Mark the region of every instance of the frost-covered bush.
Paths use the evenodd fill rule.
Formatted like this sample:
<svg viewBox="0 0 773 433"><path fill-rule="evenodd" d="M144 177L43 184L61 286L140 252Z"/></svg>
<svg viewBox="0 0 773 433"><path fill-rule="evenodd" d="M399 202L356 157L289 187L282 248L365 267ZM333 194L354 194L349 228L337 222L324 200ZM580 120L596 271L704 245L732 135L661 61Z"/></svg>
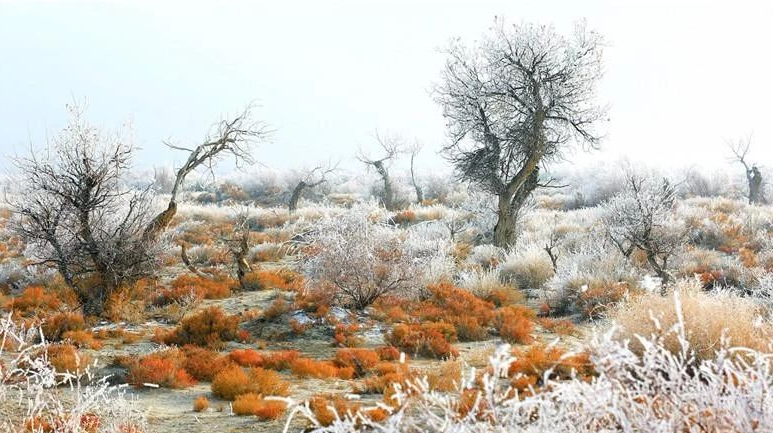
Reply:
<svg viewBox="0 0 773 433"><path fill-rule="evenodd" d="M506 253L504 258L498 268L500 277L503 281L510 282L520 289L525 290L533 290L540 289L553 277L554 273L553 266L548 255L541 246L534 244L530 244L512 250Z"/></svg>
<svg viewBox="0 0 773 433"><path fill-rule="evenodd" d="M80 365L78 372L58 373L52 364L38 328L27 328L11 320L10 316L0 319L0 399L0 431L11 433L31 432L36 433L118 433L147 431L144 413L137 409L134 403L125 399L122 389L109 384L106 378L94 378L89 365Z"/></svg>
<svg viewBox="0 0 773 433"><path fill-rule="evenodd" d="M308 235L310 243L304 265L306 275L316 284L331 288L335 298L330 301L362 310L380 297L388 293L406 295L420 283L422 275L421 260L412 254L417 250L414 245L414 251L406 240L407 234L402 230L380 222L371 218L371 207L359 205L342 215L324 218L317 223L313 232Z"/></svg>
<svg viewBox="0 0 773 433"><path fill-rule="evenodd" d="M545 372L542 387L524 394L516 392L510 372L518 354L506 346L501 346L490 360L490 367L479 377L474 369L463 372L461 382L454 392L432 391L427 380L409 381L405 387L399 387L391 404L377 406L393 415L382 421L375 421L364 415L369 407L355 414L338 414L329 426L321 426L307 404L294 404L284 432L289 432L292 420L300 416L310 420L314 433L343 433L366 432L395 433L487 433L519 432L586 433L606 432L638 433L773 432L773 360L769 354L748 349L718 345L716 358L697 360L679 313L677 322L660 337L635 337L641 350L632 351L627 341L615 337L615 328L594 337L589 346L591 365L598 375L588 380L552 374L550 369ZM677 343L676 349L663 344L663 338L673 338ZM676 311L681 311L680 301L678 297L671 300Z"/></svg>
<svg viewBox="0 0 773 433"><path fill-rule="evenodd" d="M639 250L645 255L647 264L666 283L671 276L669 270L669 261L677 250L682 246L686 233L683 222L677 217L674 210L676 201L676 188L666 179L629 173L627 177L625 190L602 205L606 212L602 217L602 222L609 238L627 258Z"/></svg>

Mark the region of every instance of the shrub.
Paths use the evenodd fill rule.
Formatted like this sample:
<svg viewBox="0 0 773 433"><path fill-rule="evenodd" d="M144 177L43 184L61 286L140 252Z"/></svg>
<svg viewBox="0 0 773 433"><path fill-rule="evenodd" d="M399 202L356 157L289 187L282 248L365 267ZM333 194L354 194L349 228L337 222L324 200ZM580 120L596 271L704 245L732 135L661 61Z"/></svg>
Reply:
<svg viewBox="0 0 773 433"><path fill-rule="evenodd" d="M531 333L534 327L532 320L537 314L527 307L519 306L509 306L497 309L494 325L501 338L505 341L510 343L527 344L532 341Z"/></svg>
<svg viewBox="0 0 773 433"><path fill-rule="evenodd" d="M253 290L268 290L272 289L287 290L294 289L302 285L303 281L301 276L287 269L271 270L266 269L253 271L245 275L245 283L248 289Z"/></svg>
<svg viewBox="0 0 773 433"><path fill-rule="evenodd" d="M521 251L514 251L507 254L503 262L498 268L500 277L503 281L510 282L520 289L540 289L553 277L554 273L553 265L545 251L535 245L526 248Z"/></svg>
<svg viewBox="0 0 773 433"><path fill-rule="evenodd" d="M238 395L250 393L254 391L250 378L241 367L235 365L216 374L211 383L211 390L215 396L228 400L234 400Z"/></svg>
<svg viewBox="0 0 773 433"><path fill-rule="evenodd" d="M417 316L424 321L441 321L453 324L456 329L456 335L463 341L475 341L485 339L488 335L487 328L493 317L494 304L476 297L471 293L458 288L447 282L437 284L426 287L431 295L429 300L417 306Z"/></svg>
<svg viewBox="0 0 773 433"><path fill-rule="evenodd" d="M234 364L229 356L223 356L216 352L198 346L190 345L185 345L182 349L185 355L184 368L187 372L197 380L202 381L212 381L216 374L229 368Z"/></svg>
<svg viewBox="0 0 773 433"><path fill-rule="evenodd" d="M290 369L293 374L302 378L311 377L323 379L328 378L340 377L341 371L333 362L327 361L318 361L313 359L303 358L295 359L291 364ZM349 378L353 377L353 369L350 368L342 373Z"/></svg>
<svg viewBox="0 0 773 433"><path fill-rule="evenodd" d="M160 305L165 305L186 300L187 298L192 297L199 300L204 299L221 299L229 296L236 283L233 279L220 277L216 279L209 279L197 275L183 274L174 279L170 284L169 288L162 289L155 299L153 304Z"/></svg>
<svg viewBox="0 0 773 433"><path fill-rule="evenodd" d="M562 319L558 320L549 318L539 318L538 322L546 331L554 333L561 336L566 336L573 335L577 332L574 323L566 319Z"/></svg>
<svg viewBox="0 0 773 433"><path fill-rule="evenodd" d="M300 353L296 350L287 350L285 351L277 351L265 353L263 355L263 363L262 367L265 368L280 371L289 369L292 362L300 357Z"/></svg>
<svg viewBox="0 0 773 433"><path fill-rule="evenodd" d="M208 399L204 396L198 396L194 401L193 406L193 410L196 412L202 412L208 409L210 404Z"/></svg>
<svg viewBox="0 0 773 433"><path fill-rule="evenodd" d="M440 365L426 371L426 377L430 389L441 392L450 392L456 390L461 383L462 366L462 362L458 360L449 360L441 363Z"/></svg>
<svg viewBox="0 0 773 433"><path fill-rule="evenodd" d="M352 416L360 410L360 405L356 403L350 402L339 396L326 396L318 395L311 398L309 402L309 407L315 418L318 423L323 426L329 426L337 419L344 419L347 415Z"/></svg>
<svg viewBox="0 0 773 433"><path fill-rule="evenodd" d="M174 344L179 345L192 344L209 347L217 347L222 346L222 342L236 340L237 336L239 320L238 316L225 314L220 307L213 306L205 309L191 316L184 318L178 326L168 335L164 336L163 341L167 344Z"/></svg>
<svg viewBox="0 0 773 433"><path fill-rule="evenodd" d="M339 349L336 353L334 360L335 364L339 367L348 367L354 369L356 375L361 376L371 369L380 361L380 357L378 353L372 350L366 349L357 349L347 348L345 349Z"/></svg>
<svg viewBox="0 0 773 433"><path fill-rule="evenodd" d="M236 415L252 415L256 416L262 420L272 420L277 419L283 415L286 409L286 405L283 401L265 399L259 395L253 393L250 393L237 396L232 406L233 410Z"/></svg>
<svg viewBox="0 0 773 433"><path fill-rule="evenodd" d="M334 330L334 340L333 342L334 346L343 347L356 347L362 345L364 339L357 334L361 329L359 324L355 323L348 324L344 323L336 323Z"/></svg>
<svg viewBox="0 0 773 433"><path fill-rule="evenodd" d="M281 375L274 371L257 367L251 369L249 374L253 384L256 393L266 396L285 396L289 395L289 383L283 380Z"/></svg>
<svg viewBox="0 0 773 433"><path fill-rule="evenodd" d="M185 356L183 352L178 349L170 349L165 351L153 353L142 357L131 365L129 375L128 382L137 387L141 387L148 383L170 388L181 389L194 385L196 381L183 367L185 360Z"/></svg>
<svg viewBox="0 0 773 433"><path fill-rule="evenodd" d="M58 310L62 304L57 294L52 292L41 286L27 286L20 295L7 301L4 306L5 309L11 311L18 311L25 314L32 315L37 315L42 312Z"/></svg>
<svg viewBox="0 0 773 433"><path fill-rule="evenodd" d="M245 367L255 367L263 365L263 357L256 351L252 349L237 349L232 351L229 355L230 359L240 366Z"/></svg>
<svg viewBox="0 0 773 433"><path fill-rule="evenodd" d="M751 299L738 297L727 292L703 292L700 282L693 280L679 281L673 292L668 296L660 296L656 294L644 294L620 306L611 317L620 327L618 338L630 340L632 349L638 353L642 353L644 349L637 337L663 336L664 340L662 345L677 354L681 349L677 336L670 331L679 321L680 314L683 318L686 338L698 359L703 360L715 358L717 349L722 347L721 341L725 336L733 346L750 348L763 352L771 351L770 341L773 336L773 325L762 317L763 312ZM656 325L651 318L658 320Z"/></svg>
<svg viewBox="0 0 773 433"><path fill-rule="evenodd" d="M452 325L445 323L438 323L428 322L419 324L398 324L394 326L392 330L386 337L386 341L390 344L415 355L420 355L437 358L454 357L458 355L458 351L450 343L456 341L456 330Z"/></svg>
<svg viewBox="0 0 773 433"><path fill-rule="evenodd" d="M45 348L49 362L57 373L67 373L78 374L86 369L92 361L88 355L80 354L74 346L70 344L51 344Z"/></svg>
<svg viewBox="0 0 773 433"><path fill-rule="evenodd" d="M248 374L241 367L233 366L215 375L211 385L211 389L214 394L219 397L228 400L233 400L239 395L249 393L254 393L262 395L281 396L285 396L289 394L289 384L281 378L281 375L273 371L257 367L250 369Z"/></svg>
<svg viewBox="0 0 773 433"><path fill-rule="evenodd" d="M395 361L400 360L401 355L401 351L397 348L393 346L383 346L375 349L375 352L379 355L380 360L385 361Z"/></svg>
<svg viewBox="0 0 773 433"><path fill-rule="evenodd" d="M66 341L80 348L88 348L93 350L97 350L101 348L102 344L100 341L96 340L93 333L86 331L80 330L78 331L68 331L62 334L62 340Z"/></svg>
<svg viewBox="0 0 773 433"><path fill-rule="evenodd" d="M547 346L538 344L522 349L517 349L513 352L514 360L509 366L508 375L514 388L523 391L531 387L541 387L544 383L544 379L555 380L568 380L574 377L584 380L589 380L595 373L587 352L571 354L556 346Z"/></svg>
<svg viewBox="0 0 773 433"><path fill-rule="evenodd" d="M628 295L632 292L630 285L626 282L608 282L596 280L582 286L578 292L577 299L578 306L583 316L588 319L596 319L601 317L611 308L618 304Z"/></svg>
<svg viewBox="0 0 773 433"><path fill-rule="evenodd" d="M71 331L81 331L85 329L86 325L83 315L77 312L65 312L55 314L46 318L41 325L41 330L47 341L55 342L62 340L64 334Z"/></svg>
<svg viewBox="0 0 773 433"><path fill-rule="evenodd" d="M418 262L412 256L410 249L401 235L401 231L383 224L374 224L369 219L369 210L364 207L357 207L342 215L328 216L315 225L305 261L305 274L317 283L314 287L335 287L334 297L326 303L336 302L355 309L364 309L385 294L405 292L415 286L421 273Z"/></svg>

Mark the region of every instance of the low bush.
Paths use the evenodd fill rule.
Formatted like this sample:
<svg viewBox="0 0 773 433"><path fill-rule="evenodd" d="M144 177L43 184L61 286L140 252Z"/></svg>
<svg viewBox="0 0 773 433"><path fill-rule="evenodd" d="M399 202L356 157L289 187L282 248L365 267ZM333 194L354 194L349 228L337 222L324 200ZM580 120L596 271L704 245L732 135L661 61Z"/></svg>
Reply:
<svg viewBox="0 0 773 433"><path fill-rule="evenodd" d="M9 311L17 311L25 315L34 316L42 312L56 311L61 307L62 303L57 294L41 286L27 286L19 296L10 299L4 304L4 308Z"/></svg>
<svg viewBox="0 0 773 433"><path fill-rule="evenodd" d="M703 292L701 282L694 280L679 281L668 297L655 294L644 294L620 306L611 317L620 326L619 339L630 340L633 350L640 354L644 349L637 337L663 336L664 340L662 344L674 353L681 351L677 337L671 330L679 321L679 316L683 317L686 338L698 359L704 360L714 358L718 349L722 347L721 341L725 337L732 346L749 348L763 352L770 352L773 335L773 324L764 318L764 311L750 299L739 297L728 292Z"/></svg>
<svg viewBox="0 0 773 433"><path fill-rule="evenodd" d="M184 318L178 326L170 333L162 337L164 343L180 345L192 344L205 347L210 347L214 348L222 346L224 342L236 340L238 331L239 317L236 315L228 315L219 307L213 306L205 309L193 315Z"/></svg>
<svg viewBox="0 0 773 433"><path fill-rule="evenodd" d="M576 353L569 353L558 347L538 344L521 349L515 349L513 353L514 361L509 365L508 375L514 388L520 391L526 391L532 388L537 389L543 385L545 379L552 380L567 380L576 378L583 380L589 380L595 375L595 371L591 363L588 352Z"/></svg>
<svg viewBox="0 0 773 433"><path fill-rule="evenodd" d="M263 357L256 351L252 349L237 349L232 351L229 355L230 359L240 366L245 367L257 367L263 365Z"/></svg>
<svg viewBox="0 0 773 433"><path fill-rule="evenodd" d="M361 329L360 325L356 323L336 323L334 330L334 334L333 345L337 347L347 347L351 348L360 346L364 341L362 337L358 335Z"/></svg>
<svg viewBox="0 0 773 433"><path fill-rule="evenodd" d="M204 396L199 396L194 400L193 405L193 410L196 412L202 412L208 409L210 405L209 400Z"/></svg>
<svg viewBox="0 0 773 433"><path fill-rule="evenodd" d="M362 376L370 370L381 360L379 354L375 351L367 349L345 348L347 349L340 349L335 353L334 362L338 367L345 367L352 368L357 376Z"/></svg>
<svg viewBox="0 0 773 433"><path fill-rule="evenodd" d="M272 420L280 418L284 413L286 409L286 405L283 401L265 399L261 396L253 393L238 395L232 405L234 414L243 416L248 415L252 415L257 417L262 420Z"/></svg>
<svg viewBox="0 0 773 433"><path fill-rule="evenodd" d="M386 337L386 341L390 344L400 348L411 354L420 355L436 358L441 358L454 357L458 355L458 351L453 347L451 343L456 341L456 330L453 325L446 323L438 323L429 322L417 324L398 324L394 326L392 330Z"/></svg>
<svg viewBox="0 0 773 433"><path fill-rule="evenodd" d="M350 367L340 368L330 361L322 361L306 358L300 358L293 361L290 366L290 371L295 375L301 378L305 378L310 377L322 379L329 378L334 378L351 379L354 374L354 369Z"/></svg>
<svg viewBox="0 0 773 433"><path fill-rule="evenodd" d="M76 347L70 344L52 344L47 346L45 350L50 363L57 373L71 373L77 375L85 370L91 364L91 359L88 355L82 354L77 351Z"/></svg>
<svg viewBox="0 0 773 433"><path fill-rule="evenodd" d="M212 381L216 374L229 368L234 364L230 357L221 355L217 352L208 349L193 345L186 345L181 348L185 355L184 368L187 372L197 380L202 381Z"/></svg>
<svg viewBox="0 0 773 433"><path fill-rule="evenodd" d="M215 375L211 385L211 389L214 394L219 397L228 400L234 400L238 395L252 393L263 395L280 396L286 396L289 392L289 384L281 378L281 375L273 371L257 367L245 372L241 367L233 366Z"/></svg>
<svg viewBox="0 0 773 433"><path fill-rule="evenodd" d="M532 320L537 314L528 307L512 305L498 309L494 321L494 326L500 336L506 343L529 344L532 340L531 334L534 328L534 323Z"/></svg>
<svg viewBox="0 0 773 433"><path fill-rule="evenodd" d="M61 341L65 333L75 331L83 331L86 327L85 319L81 313L75 312L62 312L47 317L41 325L41 330L46 340L50 342Z"/></svg>
<svg viewBox="0 0 773 433"><path fill-rule="evenodd" d="M188 298L193 298L198 300L205 299L220 299L228 297L233 289L237 284L231 277L218 277L214 279L205 278L197 275L187 274L183 274L174 279L168 288L164 288L159 292L154 300L154 304L161 306L186 300Z"/></svg>
<svg viewBox="0 0 773 433"><path fill-rule="evenodd" d="M268 352L263 354L263 362L262 367L265 368L280 371L289 369L292 362L300 357L300 353L296 350L287 350L285 351L280 351Z"/></svg>
<svg viewBox="0 0 773 433"><path fill-rule="evenodd" d="M267 309L263 312L262 319L269 322L273 321L277 319L283 315L291 311L292 307L290 304L281 297L274 300Z"/></svg>
<svg viewBox="0 0 773 433"><path fill-rule="evenodd" d="M68 331L62 334L62 340L70 343L79 348L86 348L94 350L98 350L102 347L102 343L96 339L92 332L81 330L76 331Z"/></svg>
<svg viewBox="0 0 773 433"><path fill-rule="evenodd" d="M177 389L181 389L189 387L195 384L196 380L184 369L185 359L185 355L180 349L170 349L165 351L153 353L142 357L137 360L131 365L128 379L129 383L136 387L142 387L146 384L154 384L163 387Z"/></svg>

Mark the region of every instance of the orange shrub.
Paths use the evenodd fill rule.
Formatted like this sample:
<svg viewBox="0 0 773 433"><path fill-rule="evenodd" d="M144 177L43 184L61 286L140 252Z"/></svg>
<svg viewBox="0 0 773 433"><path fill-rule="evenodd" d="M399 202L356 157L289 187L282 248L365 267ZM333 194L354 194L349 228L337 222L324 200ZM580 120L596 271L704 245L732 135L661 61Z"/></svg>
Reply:
<svg viewBox="0 0 773 433"><path fill-rule="evenodd" d="M170 287L162 289L154 300L154 304L159 305L167 305L172 303L181 301L191 296L198 300L205 299L220 299L228 297L236 284L232 278L224 277L220 277L216 279L208 279L197 275L183 274L174 279L170 284Z"/></svg>
<svg viewBox="0 0 773 433"><path fill-rule="evenodd" d="M253 368L247 373L240 367L234 366L217 374L214 378L211 384L212 392L217 396L231 401L239 395L249 393L254 393L263 395L284 396L288 395L289 391L289 384L281 378L281 375L273 371L260 368Z"/></svg>
<svg viewBox="0 0 773 433"><path fill-rule="evenodd" d="M97 350L101 348L102 344L100 341L96 340L93 333L88 331L79 330L77 331L68 331L62 334L62 340L67 341L80 348L87 348Z"/></svg>
<svg viewBox="0 0 773 433"><path fill-rule="evenodd" d="M446 281L426 287L432 295L430 299L414 307L414 314L421 321L444 322L452 324L456 329L456 334L461 341L477 341L487 338L488 334L487 329L494 316L494 304L479 298L467 291L456 287Z"/></svg>
<svg viewBox="0 0 773 433"><path fill-rule="evenodd" d="M58 373L77 373L83 370L90 364L91 360L88 355L80 354L72 344L53 344L46 347L46 352L50 363Z"/></svg>
<svg viewBox="0 0 773 433"><path fill-rule="evenodd" d="M290 366L291 372L295 375L302 378L312 377L321 379L345 376L344 378L351 378L353 375L353 369L349 368L341 372L339 368L331 361L319 361L307 358L300 358L293 361Z"/></svg>
<svg viewBox="0 0 773 433"><path fill-rule="evenodd" d="M337 418L342 419L348 416L352 416L360 410L360 405L346 400L339 396L324 396L318 395L311 398L309 402L309 407L317 421L323 426L330 426Z"/></svg>
<svg viewBox="0 0 773 433"><path fill-rule="evenodd" d="M237 349L232 351L229 355L230 359L239 365L243 367L254 367L261 366L263 362L263 357L256 351L252 349Z"/></svg>
<svg viewBox="0 0 773 433"><path fill-rule="evenodd" d="M46 318L41 325L41 330L47 341L60 341L65 333L69 331L79 331L84 330L86 326L84 318L82 314L77 312L65 312L55 314Z"/></svg>
<svg viewBox="0 0 773 433"><path fill-rule="evenodd" d="M359 324L355 323L350 324L340 323L335 324L334 339L333 345L339 347L355 347L359 346L363 343L363 339L357 335L361 328Z"/></svg>
<svg viewBox="0 0 773 433"><path fill-rule="evenodd" d="M7 301L4 306L5 309L11 311L18 311L25 314L36 315L41 312L58 310L62 304L57 294L50 291L41 286L27 286L20 295Z"/></svg>
<svg viewBox="0 0 773 433"><path fill-rule="evenodd" d="M366 377L360 386L355 390L360 393L386 393L393 390L395 385L399 385L405 389L407 382L414 377L407 364L401 363L395 363L381 362L375 366L373 371L375 375Z"/></svg>
<svg viewBox="0 0 773 433"><path fill-rule="evenodd" d="M393 346L383 346L375 349L375 350L379 357L383 361L396 361L400 359L401 351L397 348Z"/></svg>
<svg viewBox="0 0 773 433"><path fill-rule="evenodd" d="M174 344L178 345L193 344L201 346L214 347L220 347L226 341L232 341L237 339L239 317L235 315L226 315L220 307L213 306L205 309L191 316L184 318L178 326L168 335L163 336L163 341L167 344Z"/></svg>
<svg viewBox="0 0 773 433"><path fill-rule="evenodd" d="M257 394L251 393L238 395L232 405L234 414L239 415L253 415L263 420L271 420L276 419L282 416L286 409L286 405L284 402L275 400L268 400Z"/></svg>
<svg viewBox="0 0 773 433"><path fill-rule="evenodd" d="M249 374L256 392L262 395L269 396L285 396L289 395L289 383L282 379L282 377L278 372L257 367L251 369Z"/></svg>
<svg viewBox="0 0 773 433"><path fill-rule="evenodd" d="M541 385L546 373L550 370L549 378L559 380L570 379L574 373L579 378L587 380L595 374L587 352L575 354L568 354L562 349L558 347L547 347L543 345L534 345L523 349L515 349L513 355L515 359L509 368L508 373L514 388L523 391L532 386L537 387Z"/></svg>
<svg viewBox="0 0 773 433"><path fill-rule="evenodd" d="M590 319L595 319L600 317L606 312L608 308L618 304L626 295L630 290L629 284L625 282L607 282L600 281L594 282L587 285L584 290L579 291L578 296L578 305L584 317Z"/></svg>
<svg viewBox="0 0 773 433"><path fill-rule="evenodd" d="M565 336L572 335L576 333L575 325L570 321L566 319L557 320L549 318L539 318L538 322L546 331L554 333L558 335Z"/></svg>
<svg viewBox="0 0 773 433"><path fill-rule="evenodd" d="M519 306L508 306L497 310L494 325L500 336L503 340L510 343L527 344L532 341L531 332L533 331L534 325L531 318L535 317L535 312L525 307Z"/></svg>
<svg viewBox="0 0 773 433"><path fill-rule="evenodd" d="M185 360L185 356L183 352L177 349L170 349L165 351L153 353L140 358L130 367L129 382L136 387L142 387L145 383L155 384L164 387L179 389L190 387L197 382L183 367Z"/></svg>
<svg viewBox="0 0 773 433"><path fill-rule="evenodd" d="M450 343L456 341L456 330L452 325L445 323L429 323L411 324L398 324L394 326L391 332L386 337L387 342L408 352L417 355L422 355L437 358L454 357L458 355L458 351Z"/></svg>
<svg viewBox="0 0 773 433"><path fill-rule="evenodd" d="M202 412L209 408L209 400L204 396L198 396L194 401L193 406L193 410L196 412Z"/></svg>
<svg viewBox="0 0 773 433"><path fill-rule="evenodd" d="M228 400L234 400L239 395L248 393L253 391L253 386L250 378L241 367L235 365L216 374L211 383L211 390L215 396Z"/></svg>
<svg viewBox="0 0 773 433"><path fill-rule="evenodd" d="M234 364L229 356L223 356L216 352L198 346L190 345L185 345L182 349L185 354L184 369L196 379L200 381L211 381L216 374L229 368Z"/></svg>
<svg viewBox="0 0 773 433"><path fill-rule="evenodd" d="M335 364L339 367L349 367L354 369L356 375L361 376L371 369L380 361L380 357L378 353L372 350L366 349L357 349L347 348L345 349L339 349L336 353L334 360Z"/></svg>
<svg viewBox="0 0 773 433"><path fill-rule="evenodd" d="M280 371L289 369L292 362L300 357L300 353L296 350L287 350L285 351L277 351L265 353L263 355L263 363L262 367L265 368Z"/></svg>

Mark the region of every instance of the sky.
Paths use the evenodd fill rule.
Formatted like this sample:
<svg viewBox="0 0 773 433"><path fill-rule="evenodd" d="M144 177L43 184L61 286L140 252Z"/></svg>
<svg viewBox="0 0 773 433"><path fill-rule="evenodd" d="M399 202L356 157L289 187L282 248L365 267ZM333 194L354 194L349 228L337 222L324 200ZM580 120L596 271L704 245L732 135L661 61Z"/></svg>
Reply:
<svg viewBox="0 0 773 433"><path fill-rule="evenodd" d="M425 144L417 164L427 170L448 170L447 162L436 153L448 139L440 109L431 98L430 89L439 78L445 57L439 52L454 36L472 42L484 34L498 15L513 23L525 21L550 24L567 33L577 19L586 19L588 26L602 33L610 44L605 50L605 75L599 86L599 101L611 107L601 151L574 153L567 159L578 166L622 159L660 167L729 165L726 140L752 135L751 160L773 167L773 142L771 60L773 5L765 1L435 1L227 1L0 2L0 154L10 156L41 145L66 124L65 104L85 100L89 120L108 129L131 120L139 151L135 163L142 168L180 163L184 156L163 146L164 139L188 146L198 143L214 120L239 111L252 100L258 105L255 115L275 130L270 143L260 144L255 156L261 167L282 170L316 165L329 159L355 168L357 148L378 157L374 131L391 132Z"/></svg>

